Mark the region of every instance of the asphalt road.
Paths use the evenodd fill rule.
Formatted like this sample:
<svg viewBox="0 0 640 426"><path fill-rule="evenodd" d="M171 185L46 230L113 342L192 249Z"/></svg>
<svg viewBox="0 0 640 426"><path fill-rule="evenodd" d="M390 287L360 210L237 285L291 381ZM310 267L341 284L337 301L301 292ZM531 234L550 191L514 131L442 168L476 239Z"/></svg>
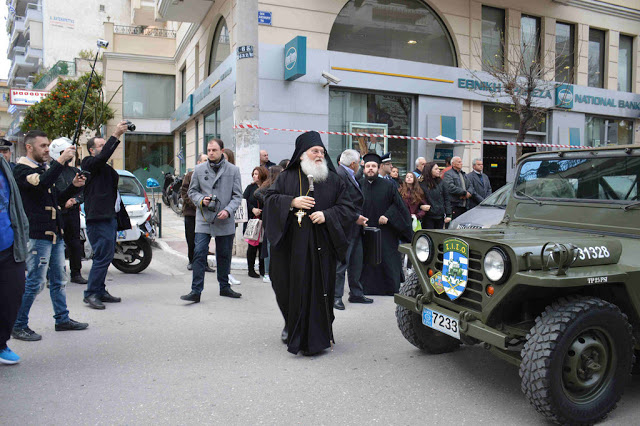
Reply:
<svg viewBox="0 0 640 426"><path fill-rule="evenodd" d="M404 340L396 326L392 297L376 297L373 305L352 305L345 301L346 311L338 311L334 327L337 344L333 351L312 357L290 355L278 338L283 324L270 285L236 271L243 285L233 287L244 294L240 301L219 297L214 276L208 273L201 304L187 305L178 298L189 290L191 276L184 267L184 261L155 248L152 266L140 275L125 275L111 267L108 288L112 294L123 297L123 303L108 305L105 311L93 311L82 304L82 285L68 284L67 297L72 319L91 323L87 331L55 332L49 295L41 293L31 311L30 327L44 336L42 342L9 341L10 346L23 358L17 366L0 366L0 425L54 424L329 424L547 424L521 395L517 368L500 361L480 347L465 347L451 354L431 356L422 353ZM618 408L607 418L606 424L638 424L640 394L640 377L630 384Z"/></svg>

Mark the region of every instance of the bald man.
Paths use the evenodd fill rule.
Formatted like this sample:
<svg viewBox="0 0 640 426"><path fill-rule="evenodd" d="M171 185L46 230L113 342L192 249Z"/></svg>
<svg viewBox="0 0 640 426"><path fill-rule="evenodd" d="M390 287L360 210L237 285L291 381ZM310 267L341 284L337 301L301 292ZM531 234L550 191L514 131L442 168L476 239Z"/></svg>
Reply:
<svg viewBox="0 0 640 426"><path fill-rule="evenodd" d="M261 150L260 153L260 165L266 167L267 169L270 167L275 165L276 164L270 161L269 160L269 156L267 151L265 150Z"/></svg>

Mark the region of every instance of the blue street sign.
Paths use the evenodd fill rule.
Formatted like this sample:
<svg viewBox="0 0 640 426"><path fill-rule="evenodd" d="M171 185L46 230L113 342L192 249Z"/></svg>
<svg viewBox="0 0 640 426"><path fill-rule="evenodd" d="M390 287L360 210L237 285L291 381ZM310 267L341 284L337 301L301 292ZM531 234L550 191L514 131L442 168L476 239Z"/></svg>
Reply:
<svg viewBox="0 0 640 426"><path fill-rule="evenodd" d="M307 40L305 36L297 36L285 45L284 56L284 76L285 80L292 81L306 74L306 45Z"/></svg>
<svg viewBox="0 0 640 426"><path fill-rule="evenodd" d="M272 12L266 11L258 11L258 23L263 25L267 25L271 26L272 24Z"/></svg>

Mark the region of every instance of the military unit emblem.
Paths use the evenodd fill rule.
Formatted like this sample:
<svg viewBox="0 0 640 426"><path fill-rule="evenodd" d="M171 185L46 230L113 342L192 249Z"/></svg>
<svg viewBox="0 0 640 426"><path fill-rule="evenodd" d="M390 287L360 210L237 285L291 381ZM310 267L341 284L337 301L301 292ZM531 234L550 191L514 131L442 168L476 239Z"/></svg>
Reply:
<svg viewBox="0 0 640 426"><path fill-rule="evenodd" d="M468 263L469 247L467 243L462 240L455 238L448 238L443 243L443 259L442 282L444 291L451 300L457 300L466 289L468 274Z"/></svg>
<svg viewBox="0 0 640 426"><path fill-rule="evenodd" d="M431 285L438 294L441 294L445 292L445 289L443 285L442 273L438 272L430 278L430 283Z"/></svg>

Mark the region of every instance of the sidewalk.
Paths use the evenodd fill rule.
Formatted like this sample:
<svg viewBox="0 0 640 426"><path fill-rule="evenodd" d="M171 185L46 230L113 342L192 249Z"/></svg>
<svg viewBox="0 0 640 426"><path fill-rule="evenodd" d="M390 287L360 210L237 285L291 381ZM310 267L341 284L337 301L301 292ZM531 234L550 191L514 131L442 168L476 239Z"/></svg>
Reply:
<svg viewBox="0 0 640 426"><path fill-rule="evenodd" d="M169 206L162 204L161 210L162 224L161 234L162 238L156 238L155 242L155 246L176 256L183 258L185 262L185 267L188 262L188 249L184 229L184 219L173 211ZM232 259L231 270L248 270L246 257L240 257L234 256ZM210 266L215 267L215 256L208 256L208 262ZM213 237L210 246L210 252L215 252L215 245Z"/></svg>

